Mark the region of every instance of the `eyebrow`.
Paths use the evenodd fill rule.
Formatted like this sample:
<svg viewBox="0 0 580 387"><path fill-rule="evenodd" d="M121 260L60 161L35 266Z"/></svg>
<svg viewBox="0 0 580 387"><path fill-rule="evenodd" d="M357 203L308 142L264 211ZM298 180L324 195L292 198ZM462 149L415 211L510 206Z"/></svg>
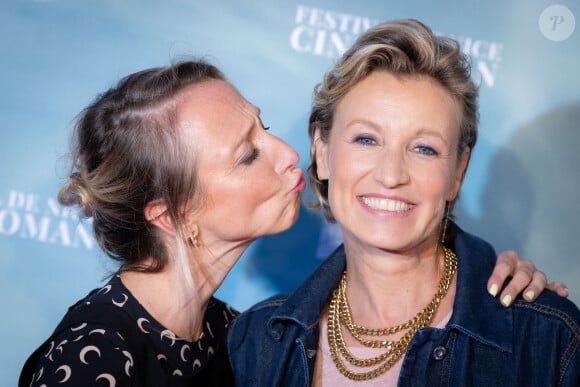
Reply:
<svg viewBox="0 0 580 387"><path fill-rule="evenodd" d="M419 135L423 134L439 138L440 139L446 144L448 144L447 138L446 138L438 132L437 131L426 128L420 128L418 132Z"/></svg>

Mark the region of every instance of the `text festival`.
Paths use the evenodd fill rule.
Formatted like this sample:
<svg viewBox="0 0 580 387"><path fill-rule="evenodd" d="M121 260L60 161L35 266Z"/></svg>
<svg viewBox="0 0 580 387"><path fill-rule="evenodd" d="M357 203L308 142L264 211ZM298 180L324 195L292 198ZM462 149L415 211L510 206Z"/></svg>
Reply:
<svg viewBox="0 0 580 387"><path fill-rule="evenodd" d="M346 51L360 34L372 26L378 24L380 21L360 16L299 5L294 20L295 26L290 35L290 45L294 51L332 58L336 58ZM473 68L477 70L481 76L481 84L490 88L494 87L496 75L501 61L502 44L474 38L461 36L455 36L465 53L471 57Z"/></svg>
<svg viewBox="0 0 580 387"><path fill-rule="evenodd" d="M65 247L92 249L95 242L90 233L91 226L90 221L81 221L74 209L61 207L55 199L50 197L43 200L40 194L20 192L12 189L8 194L7 199L0 198L0 235L29 239L44 243L55 244Z"/></svg>

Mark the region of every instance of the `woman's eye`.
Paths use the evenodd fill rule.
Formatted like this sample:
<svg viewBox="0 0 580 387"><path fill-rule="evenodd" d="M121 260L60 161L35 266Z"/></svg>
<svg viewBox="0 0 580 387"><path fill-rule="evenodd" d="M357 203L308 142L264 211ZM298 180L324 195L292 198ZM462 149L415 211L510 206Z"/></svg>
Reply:
<svg viewBox="0 0 580 387"><path fill-rule="evenodd" d="M416 152L423 155L432 156L438 155L438 153L436 150L429 146L424 145L420 145L415 147Z"/></svg>
<svg viewBox="0 0 580 387"><path fill-rule="evenodd" d="M372 145L376 144L376 143L375 139L369 136L365 135L361 135L356 137L355 136L354 142L359 144L366 145Z"/></svg>
<svg viewBox="0 0 580 387"><path fill-rule="evenodd" d="M242 164L245 165L249 165L257 159L260 153L259 149L257 148L253 148L251 153L242 160Z"/></svg>

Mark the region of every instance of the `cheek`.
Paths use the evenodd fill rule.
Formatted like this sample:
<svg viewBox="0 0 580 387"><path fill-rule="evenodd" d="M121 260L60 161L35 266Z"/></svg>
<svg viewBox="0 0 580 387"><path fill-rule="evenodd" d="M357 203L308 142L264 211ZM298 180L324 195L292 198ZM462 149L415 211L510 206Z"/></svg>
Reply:
<svg viewBox="0 0 580 387"><path fill-rule="evenodd" d="M414 189L418 190L417 193L420 191L423 198L438 202L444 202L453 186L453 174L446 167L441 165L439 166L432 165L430 166L423 166L420 168L415 168L413 173L411 175L411 179Z"/></svg>
<svg viewBox="0 0 580 387"><path fill-rule="evenodd" d="M240 205L244 204L247 208L248 211L252 211L261 206L267 203L280 192L280 181L278 177L272 174L265 173L249 176L234 187L232 187L231 191L234 198L233 203L235 207L236 202Z"/></svg>
<svg viewBox="0 0 580 387"><path fill-rule="evenodd" d="M328 166L329 170L328 181L328 198L330 206L337 219L341 217L339 213L343 212L342 208L349 205L349 201L353 198L357 189L357 183L367 175L367 169L364 162L361 157L355 158L352 154L346 153L337 153L330 156Z"/></svg>

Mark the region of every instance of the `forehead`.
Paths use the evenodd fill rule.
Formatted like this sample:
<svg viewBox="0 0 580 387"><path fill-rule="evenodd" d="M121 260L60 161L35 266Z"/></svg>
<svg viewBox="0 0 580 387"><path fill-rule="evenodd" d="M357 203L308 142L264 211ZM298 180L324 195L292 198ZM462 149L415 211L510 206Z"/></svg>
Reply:
<svg viewBox="0 0 580 387"><path fill-rule="evenodd" d="M198 160L229 160L235 157L236 151L245 140L251 130L258 122L258 109L247 101L229 82L221 80L209 80L189 87L183 93L178 104L178 120L182 138L187 144L193 145L194 149L203 150L197 154Z"/></svg>
<svg viewBox="0 0 580 387"><path fill-rule="evenodd" d="M385 98L392 98L391 104L397 104L398 101L404 102L417 101L415 105L420 106L420 102L428 102L432 105L442 106L446 105L451 109L455 110L457 107L456 101L448 90L435 79L426 75L399 75L393 74L387 71L376 70L355 84L343 99L359 99L369 92L375 95L380 95ZM363 98L363 104L368 100L373 100L369 98Z"/></svg>
<svg viewBox="0 0 580 387"><path fill-rule="evenodd" d="M178 103L178 122L182 129L199 134L203 132L216 132L223 136L246 130L252 125L259 113L258 109L246 100L229 82L221 80L209 80L189 87L184 91Z"/></svg>
<svg viewBox="0 0 580 387"><path fill-rule="evenodd" d="M252 115L257 109L247 101L241 95L228 81L212 79L196 84L192 85L185 89L180 97L178 111L180 120L186 120L194 116L213 115L213 119L226 118L227 116L220 116L220 113L226 113L233 110L238 110Z"/></svg>
<svg viewBox="0 0 580 387"><path fill-rule="evenodd" d="M430 121L436 121L446 125L455 126L459 124L461 113L458 103L448 90L443 87L438 81L429 76L417 75L396 75L387 71L377 70L361 80L350 89L338 103L336 111L337 115L350 114L372 117L378 113L388 114L388 119L397 119L418 120L422 117L426 120L425 125Z"/></svg>

